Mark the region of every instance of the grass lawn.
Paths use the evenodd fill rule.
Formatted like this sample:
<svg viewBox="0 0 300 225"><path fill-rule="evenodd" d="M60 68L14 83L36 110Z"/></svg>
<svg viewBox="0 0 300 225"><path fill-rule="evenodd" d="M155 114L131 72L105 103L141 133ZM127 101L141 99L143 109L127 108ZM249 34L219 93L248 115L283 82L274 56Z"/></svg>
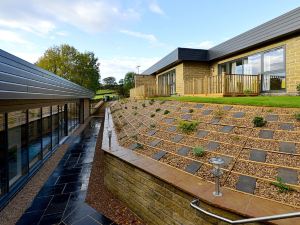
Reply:
<svg viewBox="0 0 300 225"><path fill-rule="evenodd" d="M226 104L239 105L245 105L260 106L279 107L296 108L300 108L300 96L268 96L246 97L201 97L185 96L182 96L178 97L159 97L155 99L165 100L169 100L182 101L188 102L211 103Z"/></svg>
<svg viewBox="0 0 300 225"><path fill-rule="evenodd" d="M118 96L118 95L115 90L105 89L101 89L103 90L98 90L97 89L96 94L93 99L99 100L97 99L103 99L104 96L110 96L108 97Z"/></svg>

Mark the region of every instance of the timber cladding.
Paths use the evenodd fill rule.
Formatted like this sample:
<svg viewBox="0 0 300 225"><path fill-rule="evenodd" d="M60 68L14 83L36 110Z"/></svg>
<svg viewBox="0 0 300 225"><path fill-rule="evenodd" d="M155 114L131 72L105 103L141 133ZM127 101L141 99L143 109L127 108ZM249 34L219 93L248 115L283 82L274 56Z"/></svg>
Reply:
<svg viewBox="0 0 300 225"><path fill-rule="evenodd" d="M144 85L151 85L149 86L155 85L155 76L153 75L135 75L135 86L138 87Z"/></svg>
<svg viewBox="0 0 300 225"><path fill-rule="evenodd" d="M194 225L225 225L226 223L210 218L198 213L190 207L190 203L194 198L194 197L165 182L110 154L105 152L104 159L105 173L104 182L106 187L123 202L128 205L128 207L148 224L151 225L169 225L173 224ZM202 202L202 204L207 210L232 219L237 219L238 216L220 209L217 209Z"/></svg>

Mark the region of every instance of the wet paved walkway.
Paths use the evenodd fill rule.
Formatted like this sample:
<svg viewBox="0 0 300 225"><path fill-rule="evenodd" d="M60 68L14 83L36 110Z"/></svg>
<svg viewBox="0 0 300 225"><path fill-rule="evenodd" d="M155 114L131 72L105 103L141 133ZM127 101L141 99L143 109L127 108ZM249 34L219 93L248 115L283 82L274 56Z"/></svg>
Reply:
<svg viewBox="0 0 300 225"><path fill-rule="evenodd" d="M101 214L84 202L88 186L97 139L100 128L102 122L102 118L92 118L88 125L80 135L73 138L69 138L68 142L70 146L66 153L52 174L34 199L31 205L26 211L17 223L17 225L51 225L55 224L64 225L115 225L115 223Z"/></svg>

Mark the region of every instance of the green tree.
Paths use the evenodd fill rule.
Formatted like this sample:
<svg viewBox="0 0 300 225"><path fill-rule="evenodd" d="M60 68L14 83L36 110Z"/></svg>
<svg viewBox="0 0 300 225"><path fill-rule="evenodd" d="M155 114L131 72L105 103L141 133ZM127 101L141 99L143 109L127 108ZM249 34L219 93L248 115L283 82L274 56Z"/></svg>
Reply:
<svg viewBox="0 0 300 225"><path fill-rule="evenodd" d="M87 52L81 53L75 48L71 46L66 44L61 44L63 45L51 47L45 51L42 57L40 57L36 64L38 66L56 74L62 77L80 85L93 91L95 91L99 88L99 84L100 74L99 67L98 58L96 58L93 52Z"/></svg>
<svg viewBox="0 0 300 225"><path fill-rule="evenodd" d="M126 73L124 80L124 86L125 90L129 92L129 90L135 86L135 77L134 79L135 73L133 72L130 72Z"/></svg>
<svg viewBox="0 0 300 225"><path fill-rule="evenodd" d="M104 87L107 89L112 89L116 88L117 85L115 77L114 77L110 76L112 77L107 77L102 79Z"/></svg>

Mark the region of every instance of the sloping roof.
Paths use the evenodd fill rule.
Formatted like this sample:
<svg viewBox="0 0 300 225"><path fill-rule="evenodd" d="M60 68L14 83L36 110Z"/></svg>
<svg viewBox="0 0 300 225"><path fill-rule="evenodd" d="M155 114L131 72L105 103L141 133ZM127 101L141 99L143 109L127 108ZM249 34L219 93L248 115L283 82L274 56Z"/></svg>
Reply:
<svg viewBox="0 0 300 225"><path fill-rule="evenodd" d="M142 75L148 75L156 73L170 65L177 63L181 61L207 61L208 57L207 50L198 49L182 48L177 48L169 54L163 58L155 64L143 72Z"/></svg>
<svg viewBox="0 0 300 225"><path fill-rule="evenodd" d="M181 61L186 61L190 60L195 61L209 61L219 59L248 49L274 41L283 37L291 34L300 33L300 7L295 9L280 16L265 23L250 30L235 37L207 50L198 49L178 48L149 68L142 73L144 75L149 75L154 74L167 68Z"/></svg>
<svg viewBox="0 0 300 225"><path fill-rule="evenodd" d="M84 98L92 98L94 94L93 92L83 87L56 75L4 51L0 49L0 99L61 99Z"/></svg>

